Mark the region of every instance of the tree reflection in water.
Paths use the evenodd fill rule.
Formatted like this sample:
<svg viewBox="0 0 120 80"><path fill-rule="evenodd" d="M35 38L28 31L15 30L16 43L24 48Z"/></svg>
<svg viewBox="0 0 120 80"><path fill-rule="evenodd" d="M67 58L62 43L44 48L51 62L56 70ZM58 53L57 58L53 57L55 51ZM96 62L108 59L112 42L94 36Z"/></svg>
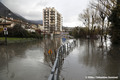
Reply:
<svg viewBox="0 0 120 80"><path fill-rule="evenodd" d="M49 74L50 74L51 67L50 70L48 65L50 65L52 68L52 64L53 64L55 59L56 53L57 48L61 45L61 39L59 38L51 39L53 40L46 38L48 39L44 39L40 41L37 41L22 43L8 44L7 46L1 45L0 48L0 80L3 79L1 80L6 80L13 79L13 78L17 80L21 78L18 78L21 76L22 79L31 80L35 79L36 80L40 80L40 77L43 80L45 80L48 78ZM51 49L53 53L51 54L53 55L49 55L48 52L49 49ZM32 74L33 74L35 73L36 77L32 77ZM45 79L44 78L44 77L45 76L48 76L46 77L45 78ZM18 70L21 69L20 71ZM39 73L41 74L36 74ZM37 68L37 72L36 70ZM29 76L30 74L31 76ZM44 76L43 76L41 75L44 75ZM42 71L42 74L41 73ZM24 74L21 74L22 73ZM37 76L38 75L40 76ZM28 76L30 77L27 77Z"/></svg>
<svg viewBox="0 0 120 80"><path fill-rule="evenodd" d="M96 70L96 74L93 75L104 76L102 75L111 76L120 76L120 53L119 55L120 51L120 46L113 46L111 47L107 45L111 45L106 43L108 43L107 41L102 44L105 46L101 47L97 44L99 44L99 40L80 40L80 44L79 45L81 46L80 49L83 45L85 50L83 54L85 55L84 56L80 56L80 62L82 61L83 64L92 68L93 66Z"/></svg>
<svg viewBox="0 0 120 80"><path fill-rule="evenodd" d="M44 41L44 50L45 50L44 54L44 58L45 60L51 68L52 68L52 67L54 64L54 62L56 58L58 48L62 45L62 41L61 38L54 38L52 39L46 38L42 41ZM64 53L67 53L62 56L66 57L68 54L69 56L69 54L74 48L71 46L70 50L66 50L68 49L64 50L67 51ZM53 53L51 54L48 53L49 49L51 49ZM76 46L75 44L74 47ZM63 61L64 63L64 58Z"/></svg>
<svg viewBox="0 0 120 80"><path fill-rule="evenodd" d="M58 47L59 48L61 44L61 38L57 38L49 39L51 38L46 38L42 41L44 41L44 55L45 59L44 57L45 60L52 69L52 65L53 66L56 56ZM48 52L50 48L52 50L52 54L49 54Z"/></svg>
<svg viewBox="0 0 120 80"><path fill-rule="evenodd" d="M109 40L104 41L103 39L103 45L105 45L101 47L98 45L102 44L100 42L102 41L98 40L84 39L83 39L78 39L77 42L77 44L74 50L71 52L70 53L68 57L66 57L65 62L65 64L63 64L63 68L64 68L61 74L61 76L63 76L65 80L71 80L69 79L80 80L86 80L85 77L86 76L90 75L93 76L119 76L120 78L120 46L111 46L110 41L111 40Z"/></svg>

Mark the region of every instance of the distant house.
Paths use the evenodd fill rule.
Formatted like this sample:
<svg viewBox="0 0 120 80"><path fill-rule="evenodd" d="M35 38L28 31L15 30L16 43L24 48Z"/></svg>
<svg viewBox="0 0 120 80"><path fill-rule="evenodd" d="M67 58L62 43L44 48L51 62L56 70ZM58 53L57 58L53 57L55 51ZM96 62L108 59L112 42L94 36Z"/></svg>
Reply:
<svg viewBox="0 0 120 80"><path fill-rule="evenodd" d="M11 21L9 21L2 17L0 17L0 28L9 27L11 27Z"/></svg>
<svg viewBox="0 0 120 80"><path fill-rule="evenodd" d="M27 30L29 32L36 32L37 28L38 30L37 25L33 24L29 25L29 28L24 29Z"/></svg>
<svg viewBox="0 0 120 80"><path fill-rule="evenodd" d="M35 32L35 30L33 29L24 29L27 30L29 32Z"/></svg>
<svg viewBox="0 0 120 80"><path fill-rule="evenodd" d="M38 29L41 29L39 30L44 31L44 27L43 24L38 24Z"/></svg>
<svg viewBox="0 0 120 80"><path fill-rule="evenodd" d="M1 17L0 20L0 25L1 23L0 27L3 28L3 27L12 28L17 24L21 23L22 24L22 21L13 19L14 18L6 18L8 17L4 18L6 17ZM22 25L22 27L25 28L25 25Z"/></svg>
<svg viewBox="0 0 120 80"><path fill-rule="evenodd" d="M34 32L39 29L39 30L43 30L45 29L41 26L43 25L36 26L38 25L33 24L29 24L20 20L18 20L11 18L6 18L8 17L4 18L6 17L0 17L0 31L3 31L4 26L5 27L9 28L13 28L16 24L20 24L22 28L28 31L29 32Z"/></svg>
<svg viewBox="0 0 120 80"><path fill-rule="evenodd" d="M33 24L31 24L31 29L37 30L35 29L37 29L37 25Z"/></svg>

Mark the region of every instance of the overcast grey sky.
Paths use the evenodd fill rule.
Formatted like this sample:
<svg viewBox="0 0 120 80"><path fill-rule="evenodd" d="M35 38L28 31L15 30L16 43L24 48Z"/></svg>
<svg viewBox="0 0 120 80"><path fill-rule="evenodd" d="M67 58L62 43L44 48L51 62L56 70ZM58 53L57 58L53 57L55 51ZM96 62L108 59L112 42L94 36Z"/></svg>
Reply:
<svg viewBox="0 0 120 80"><path fill-rule="evenodd" d="M37 20L41 20L42 18L42 14L43 8L48 7L55 7L55 8L58 12L62 14L63 20L63 25L66 26L72 27L77 26L79 26L81 24L79 20L78 22L78 15L87 7L90 0L0 0L3 4L4 4L10 9L14 12L19 14L26 18L27 19Z"/></svg>

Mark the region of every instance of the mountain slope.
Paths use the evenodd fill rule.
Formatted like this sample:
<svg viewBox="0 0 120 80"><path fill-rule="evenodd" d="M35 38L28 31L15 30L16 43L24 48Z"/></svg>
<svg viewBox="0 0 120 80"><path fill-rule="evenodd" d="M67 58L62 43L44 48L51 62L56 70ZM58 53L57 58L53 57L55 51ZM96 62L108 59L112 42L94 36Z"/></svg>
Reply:
<svg viewBox="0 0 120 80"><path fill-rule="evenodd" d="M43 24L43 21L41 20L28 20L28 22L35 24Z"/></svg>
<svg viewBox="0 0 120 80"><path fill-rule="evenodd" d="M5 18L5 16L9 17L13 17L15 19L19 19L24 21L28 21L22 17L18 17L16 14L11 11L10 12L10 8L9 10L5 5L0 2L0 16L4 16ZM11 15L8 15L9 12Z"/></svg>
<svg viewBox="0 0 120 80"><path fill-rule="evenodd" d="M36 24L42 24L42 20L28 20L21 16L21 15L14 13L9 9L2 3L0 1L0 16L5 16L3 17L7 16L5 17L11 17L15 19L21 20L29 23ZM9 11L11 15L8 15Z"/></svg>

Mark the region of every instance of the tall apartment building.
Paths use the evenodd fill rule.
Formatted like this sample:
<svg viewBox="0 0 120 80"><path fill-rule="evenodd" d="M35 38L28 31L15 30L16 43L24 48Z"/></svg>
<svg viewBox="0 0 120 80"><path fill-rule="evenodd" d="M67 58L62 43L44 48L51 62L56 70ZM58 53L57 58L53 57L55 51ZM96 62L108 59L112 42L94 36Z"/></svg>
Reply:
<svg viewBox="0 0 120 80"><path fill-rule="evenodd" d="M53 7L54 8L47 8L43 9L43 25L46 32L56 34L60 33L62 30L62 18L60 13Z"/></svg>

